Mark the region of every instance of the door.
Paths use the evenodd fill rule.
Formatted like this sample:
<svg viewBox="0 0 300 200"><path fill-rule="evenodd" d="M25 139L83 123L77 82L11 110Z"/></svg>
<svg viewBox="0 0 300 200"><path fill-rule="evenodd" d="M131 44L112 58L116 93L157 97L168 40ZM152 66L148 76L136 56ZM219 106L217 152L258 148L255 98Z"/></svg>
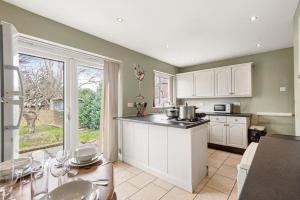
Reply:
<svg viewBox="0 0 300 200"><path fill-rule="evenodd" d="M124 121L122 122L123 130L123 137L122 135L123 141L123 157L125 162L129 162L134 160L134 123Z"/></svg>
<svg viewBox="0 0 300 200"><path fill-rule="evenodd" d="M168 148L167 141L167 136L168 132L167 127L151 125L149 125L149 166L150 168L159 170L160 172L167 173L167 146Z"/></svg>
<svg viewBox="0 0 300 200"><path fill-rule="evenodd" d="M13 25L3 22L1 22L0 27L0 84L0 115L1 113L0 120L0 161L7 160L17 156L19 143L18 138L19 127L21 120L23 109L23 86L20 74L20 70L18 66L18 59L17 42L18 33L16 29Z"/></svg>
<svg viewBox="0 0 300 200"><path fill-rule="evenodd" d="M227 145L226 144L226 127L224 123L210 122L210 129L209 142L215 144Z"/></svg>
<svg viewBox="0 0 300 200"><path fill-rule="evenodd" d="M19 53L19 67L23 82L24 94L24 109L20 126L19 137L19 147L18 149L20 154L46 148L53 153L63 148L65 144L65 97L65 71L66 63L64 60L54 56L44 54L34 53L30 54Z"/></svg>
<svg viewBox="0 0 300 200"><path fill-rule="evenodd" d="M134 123L134 159L138 164L143 166L146 167L148 166L148 124L136 123Z"/></svg>
<svg viewBox="0 0 300 200"><path fill-rule="evenodd" d="M236 65L232 67L232 95L235 96L252 96L252 88L251 81L252 77L251 72L251 63L245 63L247 64Z"/></svg>
<svg viewBox="0 0 300 200"><path fill-rule="evenodd" d="M231 68L229 67L221 67L223 68L215 69L215 96L219 96L223 97L230 96L231 94Z"/></svg>
<svg viewBox="0 0 300 200"><path fill-rule="evenodd" d="M246 148L247 146L247 131L246 124L228 124L227 129L227 145L229 146L241 148Z"/></svg>
<svg viewBox="0 0 300 200"><path fill-rule="evenodd" d="M185 98L194 96L194 77L193 73L187 73L183 74L177 74L176 76L177 98Z"/></svg>
<svg viewBox="0 0 300 200"><path fill-rule="evenodd" d="M75 115L76 120L74 122L72 119L72 124L76 123L70 127L75 129L71 131L77 132L77 137L73 137L75 145L74 146L87 144L95 146L99 151L101 150L100 143L100 122L101 106L104 106L101 102L102 98L103 82L103 76L104 74L102 66L98 66L93 63L83 62L84 61L75 60L76 66L76 72L75 77L77 84L76 84L76 89L70 92L74 91L74 95L71 96L78 98L75 102L71 100L73 107L71 115Z"/></svg>
<svg viewBox="0 0 300 200"><path fill-rule="evenodd" d="M212 70L202 70L194 73L195 85L195 96L198 97L213 97L214 95L214 71Z"/></svg>

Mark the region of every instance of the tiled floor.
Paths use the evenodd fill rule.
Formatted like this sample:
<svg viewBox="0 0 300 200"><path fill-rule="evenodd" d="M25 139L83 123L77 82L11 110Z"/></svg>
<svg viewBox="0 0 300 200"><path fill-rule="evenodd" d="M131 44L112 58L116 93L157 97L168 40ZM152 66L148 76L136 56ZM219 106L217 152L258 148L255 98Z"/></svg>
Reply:
<svg viewBox="0 0 300 200"><path fill-rule="evenodd" d="M118 200L177 200L237 200L236 174L237 174L236 166L240 161L241 155L234 154L216 150L208 149L208 156L209 174L199 185L197 189L194 193L190 193L141 170L121 162L114 163L115 192L116 191Z"/></svg>

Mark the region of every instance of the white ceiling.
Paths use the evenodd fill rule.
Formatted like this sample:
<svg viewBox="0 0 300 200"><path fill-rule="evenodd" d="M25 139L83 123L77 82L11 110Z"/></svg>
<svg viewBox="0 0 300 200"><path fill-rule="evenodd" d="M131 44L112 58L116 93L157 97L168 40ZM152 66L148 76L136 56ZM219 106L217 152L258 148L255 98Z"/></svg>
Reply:
<svg viewBox="0 0 300 200"><path fill-rule="evenodd" d="M166 62L180 67L261 52L293 46L292 27L293 16L299 0L88 0L8 0L4 0L10 3L40 15L123 46ZM253 23L249 18L254 15L259 19ZM125 20L121 23L115 20L120 16ZM261 47L257 48L256 43L262 43Z"/></svg>

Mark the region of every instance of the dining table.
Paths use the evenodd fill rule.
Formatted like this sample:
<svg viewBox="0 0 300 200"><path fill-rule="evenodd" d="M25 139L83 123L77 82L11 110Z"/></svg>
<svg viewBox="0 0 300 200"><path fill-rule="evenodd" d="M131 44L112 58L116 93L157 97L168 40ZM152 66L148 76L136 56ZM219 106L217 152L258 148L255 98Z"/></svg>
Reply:
<svg viewBox="0 0 300 200"><path fill-rule="evenodd" d="M63 178L63 184L69 182L82 179L83 180L91 181L97 179L107 179L108 184L105 186L97 186L100 196L97 200L117 200L115 192L114 194L113 171L113 164L103 157L100 161L89 166L80 167L76 176L71 176L65 175ZM19 180L14 186L12 193L15 199L20 200L31 200L31 185L29 181L25 184ZM54 177L49 172L48 185L48 193L58 187L58 178ZM24 180L30 180L30 175L29 175L25 177L24 176Z"/></svg>

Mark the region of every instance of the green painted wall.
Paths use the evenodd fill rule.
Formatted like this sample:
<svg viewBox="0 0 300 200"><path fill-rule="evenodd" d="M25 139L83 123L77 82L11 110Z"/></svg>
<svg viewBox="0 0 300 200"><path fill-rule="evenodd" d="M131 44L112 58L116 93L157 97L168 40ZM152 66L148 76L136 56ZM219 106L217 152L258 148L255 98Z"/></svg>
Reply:
<svg viewBox="0 0 300 200"><path fill-rule="evenodd" d="M300 15L300 3L298 3L298 6L295 13L294 18L294 78L295 98L295 117L296 131L296 135L299 136L300 136L300 79L298 79L298 75L300 74L299 61L299 27L300 19L299 21Z"/></svg>
<svg viewBox="0 0 300 200"><path fill-rule="evenodd" d="M157 70L173 74L177 73L177 68L175 67L142 54L136 52L99 38L64 25L14 6L10 4L0 1L0 20L6 21L15 25L19 32L44 39L59 43L98 54L122 61L121 74L123 90L123 115L134 114L135 110L132 108L127 108L127 102L135 102L135 97L138 94L137 83L133 74L133 64L140 64L145 69L146 75L145 79L142 85L143 93L142 93L145 97L145 101L148 102L148 111L151 112L153 91L152 89L153 85L153 70Z"/></svg>
<svg viewBox="0 0 300 200"><path fill-rule="evenodd" d="M290 112L294 113L294 75L293 52L293 48L288 48L269 52L246 56L219 61L205 64L198 65L180 69L179 72L187 72L197 70L217 67L248 62L253 62L253 98L233 98L188 100L196 104L200 102L206 105L210 106L214 103L221 102L241 102L241 112L249 112L253 113L260 112ZM261 117L254 116L252 120L254 123L267 125L268 132L293 135L295 134L294 121L293 117ZM282 86L287 87L287 92L280 92L279 89Z"/></svg>

